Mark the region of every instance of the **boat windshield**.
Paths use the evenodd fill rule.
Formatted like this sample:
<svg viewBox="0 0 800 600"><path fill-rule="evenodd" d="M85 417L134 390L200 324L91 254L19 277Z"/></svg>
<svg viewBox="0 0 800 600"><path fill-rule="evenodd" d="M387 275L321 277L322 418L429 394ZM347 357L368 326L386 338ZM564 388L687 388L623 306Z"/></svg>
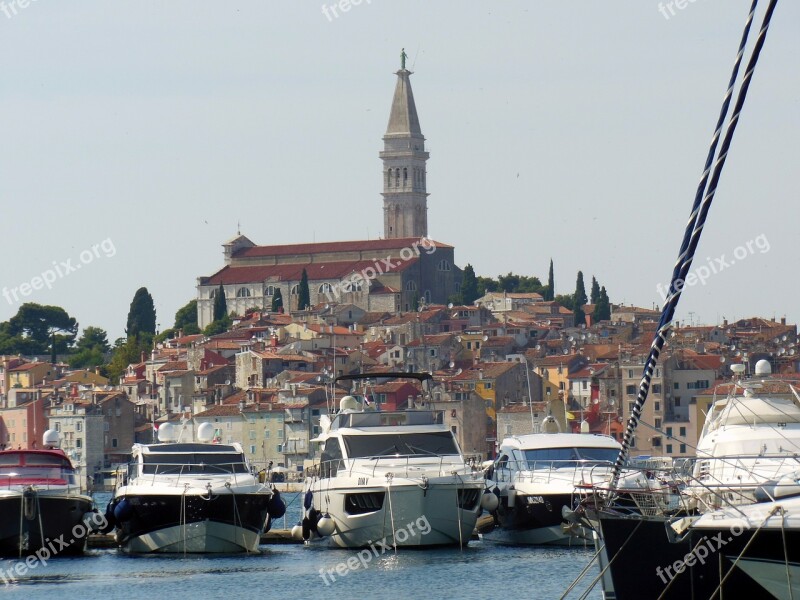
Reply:
<svg viewBox="0 0 800 600"><path fill-rule="evenodd" d="M524 450L525 456L529 469L548 469L565 467L574 468L578 466L578 461L583 461L583 465L590 463L614 463L619 453L618 449L608 448L576 447L578 448L545 448Z"/></svg>
<svg viewBox="0 0 800 600"><path fill-rule="evenodd" d="M356 458L386 456L427 456L460 455L451 431L445 431L441 432L413 433L396 433L372 435L347 435L343 436L348 458Z"/></svg>
<svg viewBox="0 0 800 600"><path fill-rule="evenodd" d="M144 461L143 474L171 475L206 474L247 473L248 471L243 455L232 453L227 454L219 453L210 454L196 453L161 453L157 454L147 454L143 456Z"/></svg>
<svg viewBox="0 0 800 600"><path fill-rule="evenodd" d="M53 485L75 484L74 471L66 458L47 454L13 453L0 454L0 485L26 485L47 483Z"/></svg>

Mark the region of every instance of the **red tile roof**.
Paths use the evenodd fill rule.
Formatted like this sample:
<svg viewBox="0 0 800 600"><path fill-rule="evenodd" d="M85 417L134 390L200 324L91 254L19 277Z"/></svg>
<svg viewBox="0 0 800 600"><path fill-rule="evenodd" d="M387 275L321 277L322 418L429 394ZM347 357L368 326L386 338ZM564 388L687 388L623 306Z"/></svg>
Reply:
<svg viewBox="0 0 800 600"><path fill-rule="evenodd" d="M242 249L233 254L235 258L246 258L270 256L286 256L319 253L346 252L375 251L409 248L413 250L414 244L420 247L420 251L425 251L420 242L420 238L404 238L369 240L362 240L282 245L270 246L256 246ZM431 240L426 240L426 247L431 248L433 244L438 248L454 248L449 245Z"/></svg>
<svg viewBox="0 0 800 600"><path fill-rule="evenodd" d="M262 282L270 278L280 281L300 281L304 268L310 281L342 279L354 273L362 272L366 269L375 270L375 260L363 260L361 261L346 261L299 264L289 264L258 266L226 266L222 269L208 278L203 278L202 285L238 284ZM400 261L390 272L401 272L418 262L418 258L413 258L407 261Z"/></svg>

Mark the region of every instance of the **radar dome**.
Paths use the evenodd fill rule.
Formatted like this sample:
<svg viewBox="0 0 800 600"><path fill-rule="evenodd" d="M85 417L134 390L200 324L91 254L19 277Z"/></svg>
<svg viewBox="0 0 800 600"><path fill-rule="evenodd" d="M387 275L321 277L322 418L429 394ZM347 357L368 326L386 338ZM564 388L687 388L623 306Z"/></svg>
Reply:
<svg viewBox="0 0 800 600"><path fill-rule="evenodd" d="M197 430L197 437L198 441L205 443L211 442L214 436L214 432L215 428L210 422L206 422L201 424L200 424Z"/></svg>
<svg viewBox="0 0 800 600"><path fill-rule="evenodd" d="M160 442L172 442L176 440L176 434L175 427L172 423L160 423L158 430L158 438Z"/></svg>
<svg viewBox="0 0 800 600"><path fill-rule="evenodd" d="M764 359L762 359L756 362L755 369L755 375L767 375L772 373L770 362Z"/></svg>
<svg viewBox="0 0 800 600"><path fill-rule="evenodd" d="M359 406L359 403L355 397L349 395L341 398L340 403L340 411L351 410L358 410Z"/></svg>
<svg viewBox="0 0 800 600"><path fill-rule="evenodd" d="M54 430L49 429L44 432L43 438L43 446L48 447L58 448L60 444L60 437L59 432Z"/></svg>

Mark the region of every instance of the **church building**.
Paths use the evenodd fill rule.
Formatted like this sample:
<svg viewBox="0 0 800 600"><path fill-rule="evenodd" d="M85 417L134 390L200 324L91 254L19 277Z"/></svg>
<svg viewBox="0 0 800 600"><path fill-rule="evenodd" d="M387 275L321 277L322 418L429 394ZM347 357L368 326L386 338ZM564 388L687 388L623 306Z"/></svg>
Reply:
<svg viewBox="0 0 800 600"><path fill-rule="evenodd" d="M383 163L383 204L384 220L383 239L266 246L258 246L241 233L223 245L225 267L210 276L197 278L198 326L204 328L212 322L214 299L221 284L225 293L228 312L242 316L249 307L269 311L275 292L280 289L285 312L298 311L298 293L303 269L308 277L311 306L326 303L352 303L367 311L409 312L418 302L445 304L450 296L460 291L461 272L454 263L454 247L428 238L427 218L426 164L429 157L420 125L410 81L411 72L406 67L403 52L384 142L384 149L379 155Z"/></svg>

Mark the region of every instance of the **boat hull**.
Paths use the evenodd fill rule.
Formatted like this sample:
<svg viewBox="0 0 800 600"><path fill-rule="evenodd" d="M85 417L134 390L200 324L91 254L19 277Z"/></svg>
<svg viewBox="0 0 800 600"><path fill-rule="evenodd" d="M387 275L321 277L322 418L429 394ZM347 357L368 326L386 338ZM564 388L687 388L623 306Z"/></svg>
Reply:
<svg viewBox="0 0 800 600"><path fill-rule="evenodd" d="M10 556L31 555L40 550L47 551L52 555L77 555L83 553L86 547L87 527L84 521L92 509L92 500L88 496L39 492L27 499L23 499L23 491L1 491L0 496L0 556ZM98 524L89 522L90 527Z"/></svg>
<svg viewBox="0 0 800 600"><path fill-rule="evenodd" d="M498 526L492 531L484 535L484 539L498 543L517 545L569 545L578 542L573 536L577 532L564 522L561 509L565 506L572 509L573 495L568 493L542 494L516 494L512 504L507 493L500 494L498 509L495 513Z"/></svg>
<svg viewBox="0 0 800 600"><path fill-rule="evenodd" d="M125 550L132 553L173 552L185 553L250 552L257 550L267 516L267 509L271 494L259 493L225 494L219 493L208 498L206 494L126 494L114 499L111 509L115 516L118 528L117 539Z"/></svg>
<svg viewBox="0 0 800 600"><path fill-rule="evenodd" d="M721 591L723 597L765 597L765 588L734 563L754 535L754 529L745 529L738 536L728 528L716 530L712 528L692 529L681 542L671 543L665 529L666 519L618 516L600 513L601 532L609 560L613 561L610 568L615 600L623 600L660 597L668 585L664 600L707 599L716 591L722 578L726 578ZM780 530L764 530L758 532L742 557L780 562L785 571L785 560ZM786 530L789 565L800 562L800 531Z"/></svg>
<svg viewBox="0 0 800 600"><path fill-rule="evenodd" d="M391 486L331 489L327 480L318 481L309 488L312 494L314 512L321 515L329 514L335 522L335 531L327 537L312 531L310 540L345 548L364 548L380 542L396 547L421 547L451 545L466 545L470 540L481 510L480 503L483 487L483 480L440 482L430 479L425 489L415 482L394 482ZM372 498L373 505L357 499L353 501L352 496ZM359 514L352 514L357 510L364 510ZM362 508L354 508L359 503Z"/></svg>

